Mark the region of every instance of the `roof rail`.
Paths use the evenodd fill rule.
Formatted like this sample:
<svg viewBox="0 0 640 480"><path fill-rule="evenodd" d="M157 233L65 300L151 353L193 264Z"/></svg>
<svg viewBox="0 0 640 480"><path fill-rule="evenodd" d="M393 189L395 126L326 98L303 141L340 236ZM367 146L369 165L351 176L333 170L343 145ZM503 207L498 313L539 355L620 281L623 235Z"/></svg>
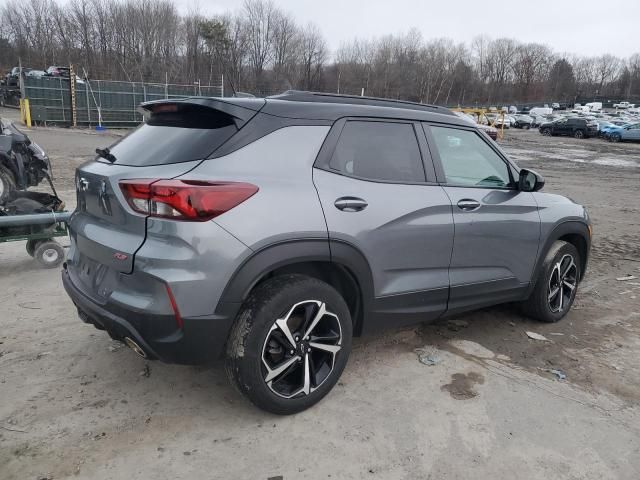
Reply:
<svg viewBox="0 0 640 480"><path fill-rule="evenodd" d="M401 100L374 97L350 95L329 93L292 90L288 90L281 94L268 97L266 98L282 100L304 102L334 103L375 106L418 110L450 114L452 113L445 107Z"/></svg>

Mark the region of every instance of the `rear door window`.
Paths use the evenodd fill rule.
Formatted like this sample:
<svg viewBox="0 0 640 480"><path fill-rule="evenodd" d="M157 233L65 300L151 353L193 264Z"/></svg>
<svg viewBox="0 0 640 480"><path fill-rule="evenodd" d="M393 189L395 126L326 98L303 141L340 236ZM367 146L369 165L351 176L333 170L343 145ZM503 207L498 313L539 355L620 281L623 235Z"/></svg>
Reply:
<svg viewBox="0 0 640 480"><path fill-rule="evenodd" d="M217 110L196 105L180 106L180 109L154 112L146 122L112 146L109 152L117 158L114 163L123 165L140 166L162 165L192 161L206 158L238 131L232 116Z"/></svg>
<svg viewBox="0 0 640 480"><path fill-rule="evenodd" d="M420 152L413 124L376 121L347 121L337 142L335 150L328 166L329 171L337 172L342 174L375 181L409 183L425 182L425 174Z"/></svg>

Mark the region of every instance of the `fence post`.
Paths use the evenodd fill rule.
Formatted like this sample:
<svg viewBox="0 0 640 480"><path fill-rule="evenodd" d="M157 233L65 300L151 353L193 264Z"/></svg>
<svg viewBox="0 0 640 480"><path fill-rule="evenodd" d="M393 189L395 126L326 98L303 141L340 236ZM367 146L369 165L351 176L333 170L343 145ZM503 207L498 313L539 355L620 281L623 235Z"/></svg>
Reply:
<svg viewBox="0 0 640 480"><path fill-rule="evenodd" d="M98 88L98 101L99 105L97 105L98 115L98 120L99 126L102 130L102 104L101 93L100 80L97 80ZM95 102L95 96L94 98L94 104Z"/></svg>
<svg viewBox="0 0 640 480"><path fill-rule="evenodd" d="M136 105L137 107L135 88L135 84L136 83L132 82L133 102L133 110L132 121L135 122L136 120Z"/></svg>
<svg viewBox="0 0 640 480"><path fill-rule="evenodd" d="M224 97L224 75L222 72L221 77L221 97Z"/></svg>
<svg viewBox="0 0 640 480"><path fill-rule="evenodd" d="M73 128L77 127L77 122L76 99L76 84L75 71L71 63L69 66L69 78L70 82L69 86L70 90L71 122Z"/></svg>
<svg viewBox="0 0 640 480"><path fill-rule="evenodd" d="M91 128L90 104L89 97L89 81L85 70L85 96L86 100L87 120L89 128Z"/></svg>
<svg viewBox="0 0 640 480"><path fill-rule="evenodd" d="M62 119L65 124L66 122L65 106L64 101L64 90L62 84L62 77L58 76L59 84L59 89L58 89L60 96L61 107L62 113Z"/></svg>

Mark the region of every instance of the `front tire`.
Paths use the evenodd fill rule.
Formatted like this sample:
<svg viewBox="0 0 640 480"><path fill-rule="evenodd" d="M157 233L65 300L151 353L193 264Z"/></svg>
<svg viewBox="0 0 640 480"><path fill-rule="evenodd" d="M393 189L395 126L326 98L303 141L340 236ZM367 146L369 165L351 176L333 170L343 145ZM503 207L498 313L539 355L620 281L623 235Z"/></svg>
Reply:
<svg viewBox="0 0 640 480"><path fill-rule="evenodd" d="M551 323L561 320L570 310L574 302L579 280L581 276L581 266L579 254L575 246L567 242L558 240L552 246L546 256L538 277L533 291L529 298L523 303L523 311L529 316L540 321Z"/></svg>
<svg viewBox="0 0 640 480"><path fill-rule="evenodd" d="M541 132L543 136L551 136L552 134L551 130L547 128L543 129L542 132Z"/></svg>
<svg viewBox="0 0 640 480"><path fill-rule="evenodd" d="M585 136L584 132L582 130L578 130L574 132L574 137L577 139L583 139Z"/></svg>
<svg viewBox="0 0 640 480"><path fill-rule="evenodd" d="M276 414L287 415L305 410L320 401L336 384L347 362L351 347L352 331L352 320L345 300L333 287L319 280L301 275L282 275L270 279L259 285L244 303L230 334L227 344L226 370L232 384L257 407Z"/></svg>

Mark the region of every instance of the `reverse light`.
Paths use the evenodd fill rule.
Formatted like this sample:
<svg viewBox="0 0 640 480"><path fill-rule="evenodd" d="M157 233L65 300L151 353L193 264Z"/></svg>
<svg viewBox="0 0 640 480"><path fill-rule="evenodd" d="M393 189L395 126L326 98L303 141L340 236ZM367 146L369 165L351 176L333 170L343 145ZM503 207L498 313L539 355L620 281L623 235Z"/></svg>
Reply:
<svg viewBox="0 0 640 480"><path fill-rule="evenodd" d="M206 221L216 217L232 209L252 196L258 191L258 187L249 183L235 182L212 182L193 180L128 179L119 181L119 185L129 205L134 211L154 217L188 221Z"/></svg>

